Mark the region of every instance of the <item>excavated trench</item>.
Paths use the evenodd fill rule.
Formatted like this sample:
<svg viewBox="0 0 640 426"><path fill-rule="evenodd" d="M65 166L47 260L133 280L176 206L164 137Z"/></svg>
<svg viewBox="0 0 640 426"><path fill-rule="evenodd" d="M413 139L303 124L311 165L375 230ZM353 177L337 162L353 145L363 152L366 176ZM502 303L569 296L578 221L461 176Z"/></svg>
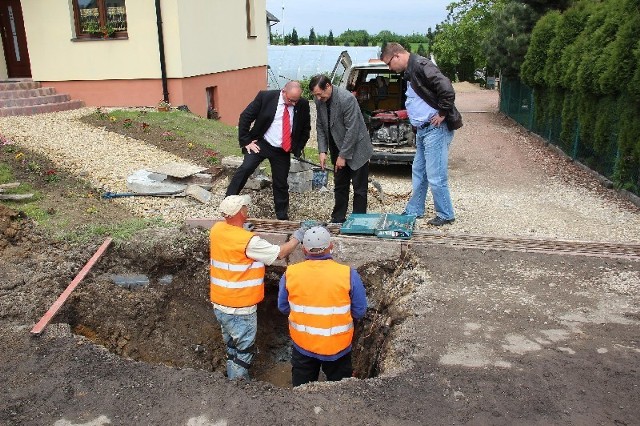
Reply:
<svg viewBox="0 0 640 426"><path fill-rule="evenodd" d="M208 247L202 237L173 250L164 242L142 248L136 245L123 246L110 251L94 268L92 275L74 294L64 310L63 321L69 323L74 333L82 336L120 356L144 362L214 371L225 372L225 348L219 327L208 299ZM359 270L365 284L369 305L366 317L357 323L353 346L354 377L363 378L374 377L382 373L381 365L390 346L393 327L402 320L402 310L393 307L395 299L411 290L405 285L399 285L394 278L404 266L397 258L363 265ZM287 318L277 310L278 281L284 271L284 267L268 267L266 275L266 295L258 310L257 355L251 370L252 377L282 387L290 387L290 340L288 335Z"/></svg>

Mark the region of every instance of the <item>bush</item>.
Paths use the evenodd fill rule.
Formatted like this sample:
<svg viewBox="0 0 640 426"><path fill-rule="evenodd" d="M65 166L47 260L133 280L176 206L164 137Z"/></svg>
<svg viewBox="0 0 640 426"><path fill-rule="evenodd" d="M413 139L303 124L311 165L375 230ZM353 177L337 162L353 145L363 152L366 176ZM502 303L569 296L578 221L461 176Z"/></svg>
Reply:
<svg viewBox="0 0 640 426"><path fill-rule="evenodd" d="M617 186L638 192L640 188L640 11L637 0L613 0L605 2L582 0L564 12L550 11L540 19L532 32L531 43L521 69L522 81L533 87L537 127L552 126L557 117L561 117L560 145L565 151L613 179Z"/></svg>

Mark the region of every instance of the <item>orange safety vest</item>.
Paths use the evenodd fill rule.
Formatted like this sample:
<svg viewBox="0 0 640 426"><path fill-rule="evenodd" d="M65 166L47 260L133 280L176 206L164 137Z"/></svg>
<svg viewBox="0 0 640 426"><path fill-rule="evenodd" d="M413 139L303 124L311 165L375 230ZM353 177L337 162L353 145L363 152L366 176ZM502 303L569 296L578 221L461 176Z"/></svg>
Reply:
<svg viewBox="0 0 640 426"><path fill-rule="evenodd" d="M324 260L308 260L288 267L285 273L290 310L289 319L289 329L292 340L300 347L305 350L320 355L334 355L347 348L351 343L353 336L353 322L351 314L350 281L350 267L336 262L330 259Z"/></svg>
<svg viewBox="0 0 640 426"><path fill-rule="evenodd" d="M242 228L218 221L211 229L210 234L210 298L213 303L230 307L246 307L254 305L263 300L264 296L264 283L265 267L263 263L246 257L246 249L250 240L255 234Z"/></svg>

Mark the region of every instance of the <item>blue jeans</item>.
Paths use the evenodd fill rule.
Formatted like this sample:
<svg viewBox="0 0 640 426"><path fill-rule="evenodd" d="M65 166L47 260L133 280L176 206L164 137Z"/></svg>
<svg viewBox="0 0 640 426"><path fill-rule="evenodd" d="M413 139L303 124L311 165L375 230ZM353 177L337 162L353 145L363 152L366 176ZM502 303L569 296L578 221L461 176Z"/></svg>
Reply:
<svg viewBox="0 0 640 426"><path fill-rule="evenodd" d="M229 379L249 379L249 369L255 353L255 343L257 328L257 312L246 315L233 315L224 313L214 308L214 312L217 319L221 326L223 338L227 346L227 375Z"/></svg>
<svg viewBox="0 0 640 426"><path fill-rule="evenodd" d="M412 167L412 195L405 209L406 213L420 217L424 216L428 188L430 188L433 196L436 215L448 221L455 218L448 185L448 160L449 148L455 132L448 130L445 121L439 127L429 126L422 129L418 129L416 137L416 153Z"/></svg>

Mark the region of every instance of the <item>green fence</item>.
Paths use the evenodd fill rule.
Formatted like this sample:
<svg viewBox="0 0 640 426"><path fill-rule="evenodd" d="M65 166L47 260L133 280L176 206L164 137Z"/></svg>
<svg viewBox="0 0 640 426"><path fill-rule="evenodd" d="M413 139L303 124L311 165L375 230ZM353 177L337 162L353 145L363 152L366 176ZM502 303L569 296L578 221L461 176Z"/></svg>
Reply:
<svg viewBox="0 0 640 426"><path fill-rule="evenodd" d="M573 123L564 123L571 131L563 133L562 116L557 116L547 120L537 120L533 90L518 79L502 79L500 90L500 110L529 130L541 136L551 143L559 147L568 155L608 178L613 180L616 162L619 155L617 144L617 136L614 132L609 134L609 143L604 147L600 147L597 152L586 143L581 143L580 124L577 120Z"/></svg>

